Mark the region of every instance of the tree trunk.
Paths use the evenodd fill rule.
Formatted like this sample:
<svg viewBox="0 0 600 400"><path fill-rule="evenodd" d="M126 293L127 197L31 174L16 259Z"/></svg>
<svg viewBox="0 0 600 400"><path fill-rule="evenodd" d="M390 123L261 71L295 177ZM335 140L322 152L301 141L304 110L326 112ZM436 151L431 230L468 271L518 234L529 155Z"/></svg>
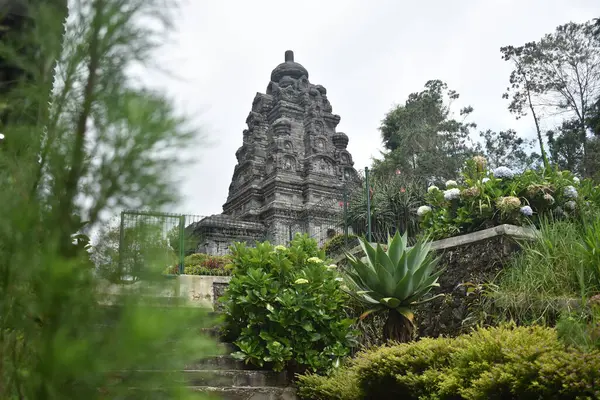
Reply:
<svg viewBox="0 0 600 400"><path fill-rule="evenodd" d="M394 342L405 343L411 341L413 337L414 327L413 323L403 315L391 308L388 313L388 317L383 328L383 337L386 342Z"/></svg>

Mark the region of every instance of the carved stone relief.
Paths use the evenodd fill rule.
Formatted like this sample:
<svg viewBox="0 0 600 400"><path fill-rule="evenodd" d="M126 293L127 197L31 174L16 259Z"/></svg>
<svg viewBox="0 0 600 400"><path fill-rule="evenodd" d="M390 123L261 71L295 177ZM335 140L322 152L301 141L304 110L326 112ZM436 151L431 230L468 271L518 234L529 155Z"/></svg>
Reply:
<svg viewBox="0 0 600 400"><path fill-rule="evenodd" d="M315 140L317 152L318 151L321 152L325 151L326 147L326 142L324 139L320 138L319 138Z"/></svg>
<svg viewBox="0 0 600 400"><path fill-rule="evenodd" d="M295 163L296 163L294 158L290 156L285 156L283 159L283 169L287 171L295 171Z"/></svg>
<svg viewBox="0 0 600 400"><path fill-rule="evenodd" d="M315 122L315 131L316 135L322 135L324 130L323 124L319 121Z"/></svg>
<svg viewBox="0 0 600 400"><path fill-rule="evenodd" d="M313 166L313 170L320 173L327 174L333 174L333 169L334 167L332 163L328 160L324 158L321 157L317 159L316 160Z"/></svg>

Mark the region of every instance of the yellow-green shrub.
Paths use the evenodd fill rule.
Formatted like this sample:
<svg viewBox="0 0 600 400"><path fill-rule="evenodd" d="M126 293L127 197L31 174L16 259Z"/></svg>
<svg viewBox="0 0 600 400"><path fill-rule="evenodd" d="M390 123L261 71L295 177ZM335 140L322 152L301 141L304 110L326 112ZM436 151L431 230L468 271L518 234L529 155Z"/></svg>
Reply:
<svg viewBox="0 0 600 400"><path fill-rule="evenodd" d="M419 342L379 348L375 350L361 353L346 367L327 377L299 376L299 393L302 398L322 400L395 399L477 400L490 399L591 399L600 397L600 351L586 352L578 349L565 347L558 339L555 329L540 327L517 327L507 325L496 328L479 329L470 334L451 339L446 338L424 339ZM335 381L341 378L346 379L340 383Z"/></svg>

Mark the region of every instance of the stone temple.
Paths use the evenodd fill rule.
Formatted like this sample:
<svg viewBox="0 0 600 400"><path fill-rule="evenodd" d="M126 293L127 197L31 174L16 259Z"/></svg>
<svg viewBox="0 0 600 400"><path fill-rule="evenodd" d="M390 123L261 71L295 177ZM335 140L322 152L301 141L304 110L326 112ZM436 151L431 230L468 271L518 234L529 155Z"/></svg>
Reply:
<svg viewBox="0 0 600 400"><path fill-rule="evenodd" d="M224 254L233 241L243 241L252 243L256 240L268 240L275 244L286 244L293 233L300 232L309 234L322 243L331 232L331 223L342 210L338 205L344 185L357 179L351 154L347 151L348 137L345 133L335 131L341 117L333 113L325 87L310 83L307 69L295 61L293 51L285 51L285 60L272 71L266 93L257 93L246 121L248 127L243 132L242 146L236 152L237 161L222 214L210 216L188 227L200 241L196 251L211 254ZM329 204L316 215L303 218L320 204Z"/></svg>

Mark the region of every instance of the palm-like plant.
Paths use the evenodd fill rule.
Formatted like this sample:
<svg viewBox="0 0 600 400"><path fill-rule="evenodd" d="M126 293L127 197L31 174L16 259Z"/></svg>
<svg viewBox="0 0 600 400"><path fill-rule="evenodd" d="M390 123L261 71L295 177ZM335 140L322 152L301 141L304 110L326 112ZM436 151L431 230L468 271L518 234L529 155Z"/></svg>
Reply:
<svg viewBox="0 0 600 400"><path fill-rule="evenodd" d="M361 319L374 312L387 311L388 315L383 331L383 336L386 341L406 342L412 340L414 328L412 308L417 305L434 299L441 295L424 298L433 288L439 286L437 282L442 271L433 272L438 260L430 256L430 243L420 240L410 249L407 245L407 234L401 235L397 232L393 238L388 238L388 247L386 251L380 244L373 246L365 240L361 238L361 246L366 256L361 259L349 254L347 256L350 266L345 272L347 284L350 293L370 308L361 315Z"/></svg>

